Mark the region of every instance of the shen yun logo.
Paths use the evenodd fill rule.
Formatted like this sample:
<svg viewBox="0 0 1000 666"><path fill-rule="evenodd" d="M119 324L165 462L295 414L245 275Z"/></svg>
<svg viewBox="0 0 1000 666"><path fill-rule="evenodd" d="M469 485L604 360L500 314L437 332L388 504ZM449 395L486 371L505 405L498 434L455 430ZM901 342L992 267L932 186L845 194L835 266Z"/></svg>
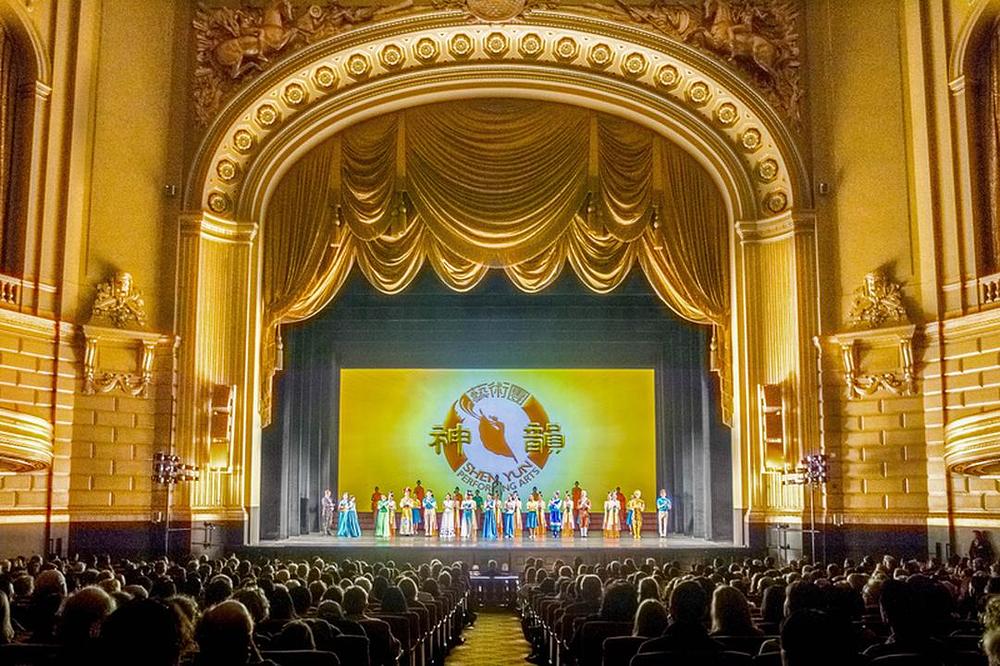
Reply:
<svg viewBox="0 0 1000 666"><path fill-rule="evenodd" d="M432 428L430 445L437 455L444 455L463 487L490 489L497 475L505 490L514 491L529 485L535 480L553 453L558 454L565 446L565 438L559 425L551 421L540 401L525 388L507 381L496 381L479 384L468 389L451 406L443 423Z"/></svg>

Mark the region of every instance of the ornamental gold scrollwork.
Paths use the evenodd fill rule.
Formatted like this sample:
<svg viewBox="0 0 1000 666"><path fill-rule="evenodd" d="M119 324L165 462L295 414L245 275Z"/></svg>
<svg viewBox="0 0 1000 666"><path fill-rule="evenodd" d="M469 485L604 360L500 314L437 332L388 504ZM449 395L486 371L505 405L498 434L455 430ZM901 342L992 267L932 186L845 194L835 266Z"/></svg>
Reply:
<svg viewBox="0 0 1000 666"><path fill-rule="evenodd" d="M797 29L798 11L795 4L786 0L763 0L755 3L738 0L705 0L701 2L686 2L682 0L653 0L651 4L639 6L629 0L616 0L620 17L635 23L643 24L665 35L725 60L753 80L775 106L797 127L801 122L801 99L803 95L800 72L800 40ZM595 4L587 6L590 12L608 15L610 7Z"/></svg>
<svg viewBox="0 0 1000 666"><path fill-rule="evenodd" d="M865 275L863 284L854 291L852 307L848 315L848 321L851 326L873 328L906 320L907 316L902 300L901 286L889 280L882 270L875 270Z"/></svg>
<svg viewBox="0 0 1000 666"><path fill-rule="evenodd" d="M134 285L132 274L120 270L114 275L98 285L96 297L92 307L91 320L107 320L116 328L125 328L132 324L139 327L145 326L146 318L145 303L140 291Z"/></svg>
<svg viewBox="0 0 1000 666"><path fill-rule="evenodd" d="M311 4L304 8L295 7L289 0L271 0L263 7L209 7L200 3L193 22L196 48L196 64L193 93L197 120L206 127L218 111L225 97L255 75L269 68L274 61L285 55L354 27L411 7L413 0L406 0L387 7L346 7L335 1Z"/></svg>
<svg viewBox="0 0 1000 666"><path fill-rule="evenodd" d="M916 370L913 345L916 327L911 325L881 330L875 333L861 332L840 334L833 337L833 341L839 346L844 370L844 378L846 397L851 400L867 397L882 392L898 396L914 395L917 391ZM898 356L898 369L880 372L862 372L859 359L862 343L867 347L884 347L891 344L895 344Z"/></svg>
<svg viewBox="0 0 1000 666"><path fill-rule="evenodd" d="M549 10L590 15L642 25L724 61L750 79L794 126L801 123L800 39L797 31L798 11L790 0L701 0L656 0L641 7L627 0L616 0L618 6L591 4L586 0L564 3L545 2L541 0L432 0L429 6L415 6L413 0L403 0L386 7L347 7L336 0L299 6L288 0L268 0L264 6L210 7L200 3L192 24L195 32L196 63L193 84L196 120L203 126L209 125L227 97L279 60L303 48L352 29L397 13L433 10L455 10L467 13L470 22L503 23L520 21L533 10ZM635 70L630 68L625 74L632 76ZM300 99L294 91L291 98Z"/></svg>
<svg viewBox="0 0 1000 666"><path fill-rule="evenodd" d="M157 346L169 342L171 338L157 333L125 330L87 324L82 327L84 342L83 371L83 393L88 395L109 393L119 391L129 396L146 398L153 379L153 367ZM103 369L99 367L99 351L102 346L106 349L115 349L135 354L135 369Z"/></svg>

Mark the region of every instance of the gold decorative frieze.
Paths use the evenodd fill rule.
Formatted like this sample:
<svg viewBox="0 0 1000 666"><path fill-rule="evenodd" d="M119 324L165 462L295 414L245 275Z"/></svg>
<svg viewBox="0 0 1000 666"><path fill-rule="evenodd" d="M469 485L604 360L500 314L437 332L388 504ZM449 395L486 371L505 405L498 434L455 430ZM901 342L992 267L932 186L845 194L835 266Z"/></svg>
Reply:
<svg viewBox="0 0 1000 666"><path fill-rule="evenodd" d="M89 325L82 326L84 342L83 393L89 395L119 391L131 396L145 398L153 377L153 363L157 346L171 343L171 337L155 333ZM107 353L114 354L116 362L131 355L135 360L127 368L121 367L110 369L100 366L100 353L102 349Z"/></svg>
<svg viewBox="0 0 1000 666"><path fill-rule="evenodd" d="M766 116L748 104L748 97L720 78L721 72L685 60L665 47L662 51L646 42L632 42L633 34L578 15L569 23L570 16L549 9L537 14L532 10L515 22L480 26L451 22L434 23L429 19L400 19L372 31L367 43L333 41L301 63L292 58L275 72L269 85L255 87L248 122L246 112L232 112L232 125L225 131L230 140L213 148L214 162L204 188L193 187L202 201L189 207L227 215L240 215L241 187L253 181L253 161L271 139L293 124L299 114L353 94L352 86L424 68L522 62L552 70L568 67L588 69L628 85L649 88L709 123L737 150L756 186L761 214L772 215L793 207L791 177L782 158L784 147L776 144ZM545 15L545 24L532 25L532 17ZM767 149L766 161L754 154ZM461 74L475 79L475 73Z"/></svg>
<svg viewBox="0 0 1000 666"><path fill-rule="evenodd" d="M120 271L97 285L96 294L91 313L91 321L106 321L116 328L125 328L130 326L141 327L145 326L147 317L145 309L145 303L140 291L135 287L132 276L129 272Z"/></svg>
<svg viewBox="0 0 1000 666"><path fill-rule="evenodd" d="M344 6L335 1L295 8L289 0L270 0L262 7L247 5L240 7L208 7L200 4L192 24L195 32L195 68L193 94L197 119L203 125L209 125L227 96L262 72L270 68L276 60L290 53L376 19L410 8L414 4L409 0L385 8Z"/></svg>
<svg viewBox="0 0 1000 666"><path fill-rule="evenodd" d="M848 315L848 323L852 326L874 328L907 320L907 315L902 300L902 287L888 279L882 270L878 269L865 275L863 284L855 290L851 309Z"/></svg>
<svg viewBox="0 0 1000 666"><path fill-rule="evenodd" d="M945 443L944 460L949 472L985 477L1000 478L1000 410L992 410L954 420L945 425Z"/></svg>
<svg viewBox="0 0 1000 666"><path fill-rule="evenodd" d="M519 51L522 56L529 59L537 57L542 53L545 43L543 39L536 33L527 33L521 37L519 45Z"/></svg>
<svg viewBox="0 0 1000 666"><path fill-rule="evenodd" d="M916 394L916 373L913 346L916 327L912 324L892 328L839 334L831 337L831 341L839 347L844 370L844 379L847 399L854 399L866 397L882 392L898 396ZM886 348L896 346L898 358L897 367L890 371L866 372L860 366L861 353L866 349Z"/></svg>
<svg viewBox="0 0 1000 666"><path fill-rule="evenodd" d="M800 39L796 28L798 11L792 2L749 3L732 0L693 2L689 0L657 0L641 6L622 0L611 6L581 1L555 3L541 0L432 0L431 8L406 0L384 7L347 6L338 0L302 5L285 0L269 0L261 7L246 1L241 7L199 7L193 22L196 64L193 91L196 115L202 125L208 126L228 97L294 52L381 19L406 14L417 16L436 10L444 17L450 12L465 12L468 23L515 23L554 13L581 18L589 16L622 24L638 25L693 48L742 73L794 124L800 123L802 88L800 73ZM595 53L593 67L610 66L606 44ZM632 76L639 62L622 60L626 76ZM401 66L400 52L389 57L388 68ZM532 41L523 56L531 58L536 42ZM563 59L576 59L565 51L557 51ZM486 52L495 55L487 41ZM434 57L417 55L421 59Z"/></svg>
<svg viewBox="0 0 1000 666"><path fill-rule="evenodd" d="M614 58L614 54L610 46L605 43L598 43L590 47L588 54L588 62L594 67L598 69L604 69L608 67Z"/></svg>
<svg viewBox="0 0 1000 666"><path fill-rule="evenodd" d="M455 59L465 59L472 55L474 48L474 43L471 37L465 33L459 33L454 35L449 42L448 47L449 52Z"/></svg>
<svg viewBox="0 0 1000 666"><path fill-rule="evenodd" d="M7 409L0 409L0 472L11 473L21 473L41 470L50 466L53 459L53 425L45 419Z"/></svg>

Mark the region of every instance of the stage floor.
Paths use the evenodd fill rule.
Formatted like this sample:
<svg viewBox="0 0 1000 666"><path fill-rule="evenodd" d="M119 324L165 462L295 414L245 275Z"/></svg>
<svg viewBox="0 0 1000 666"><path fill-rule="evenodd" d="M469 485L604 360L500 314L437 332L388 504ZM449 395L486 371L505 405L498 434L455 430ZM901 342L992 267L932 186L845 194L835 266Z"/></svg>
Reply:
<svg viewBox="0 0 1000 666"><path fill-rule="evenodd" d="M527 557L541 557L547 560L580 557L589 562L604 562L625 557L667 559L685 562L722 557L746 556L748 551L727 542L716 542L678 535L661 539L655 536L646 536L638 540L627 537L616 539L605 539L599 535L589 537L500 540L440 540L421 536L397 537L387 540L368 535L353 539L312 534L271 541L262 541L259 545L243 547L242 552L257 557L285 557L328 556L336 558L354 557L364 559L404 558L410 561L425 561L434 558L460 559L473 563L484 563L489 559L519 567Z"/></svg>

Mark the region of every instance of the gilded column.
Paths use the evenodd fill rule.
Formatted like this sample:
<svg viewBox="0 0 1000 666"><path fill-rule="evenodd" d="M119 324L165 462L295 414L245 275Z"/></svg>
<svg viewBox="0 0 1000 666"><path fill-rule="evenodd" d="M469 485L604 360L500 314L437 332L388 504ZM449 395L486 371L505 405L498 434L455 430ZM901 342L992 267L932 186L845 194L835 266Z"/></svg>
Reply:
<svg viewBox="0 0 1000 666"><path fill-rule="evenodd" d="M253 440L252 371L256 342L256 295L257 273L255 266L257 224L231 221L204 212L181 217L178 268L176 330L180 338L177 416L177 454L185 461L198 465L202 471L200 480L177 492L176 517L183 519L185 513L192 522L205 521L245 526L249 498L247 466L252 463L249 448ZM231 437L228 453L220 458L217 443L212 442L211 405L217 386L236 387Z"/></svg>
<svg viewBox="0 0 1000 666"><path fill-rule="evenodd" d="M737 223L738 249L736 256L741 307L734 333L734 343L743 350L742 380L738 383L740 424L745 440L741 445L741 474L744 480L742 498L752 542L762 538L767 522L797 522L805 509L801 487L784 483L783 472L791 471L805 454L820 452L817 359L812 339L818 332L818 287L816 257L815 219L811 212L788 212L772 218ZM762 384L780 385L783 405L784 469L765 466L757 387Z"/></svg>

